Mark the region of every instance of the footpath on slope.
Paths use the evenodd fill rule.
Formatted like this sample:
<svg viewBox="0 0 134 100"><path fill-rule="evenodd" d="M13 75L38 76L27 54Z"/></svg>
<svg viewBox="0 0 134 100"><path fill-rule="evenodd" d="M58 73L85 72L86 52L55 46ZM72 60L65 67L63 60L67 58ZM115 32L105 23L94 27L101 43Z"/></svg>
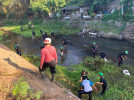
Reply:
<svg viewBox="0 0 134 100"><path fill-rule="evenodd" d="M35 90L36 91L42 91L43 93L41 99L42 100L79 100L79 98L75 96L75 95L68 91L67 91L63 88L62 88L56 84L51 82L49 78L42 80L38 71L38 68L33 65L20 56L18 55L14 52L9 49L2 44L0 44L0 81L1 79L0 86L0 100L7 100L6 98L9 92L11 86L13 82L17 81L19 77L23 76L29 83L31 88Z"/></svg>

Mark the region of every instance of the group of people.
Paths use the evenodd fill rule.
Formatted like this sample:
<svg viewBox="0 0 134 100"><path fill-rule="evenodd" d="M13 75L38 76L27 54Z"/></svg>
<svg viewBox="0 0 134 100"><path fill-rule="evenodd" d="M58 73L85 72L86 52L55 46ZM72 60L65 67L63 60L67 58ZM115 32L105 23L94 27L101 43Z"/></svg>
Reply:
<svg viewBox="0 0 134 100"><path fill-rule="evenodd" d="M41 73L42 78L46 78L45 77L42 73L43 72L49 67L52 75L52 77L51 81L54 81L54 76L56 72L55 67L57 63L57 55L56 48L53 46L51 46L51 42L52 42L51 38L48 38L47 33L46 31L44 35L42 30L40 30L41 35L42 34L41 51L41 57L40 61L39 72ZM92 82L91 82L87 76L87 73L90 77L91 75L91 74L86 72L86 71L83 70L81 74L81 79L82 83L81 84L80 91L78 91L78 95L81 100L81 95L84 94L89 94L89 100L92 100L92 93L93 87L97 92L97 89L95 85L94 86ZM104 94L107 87L107 83L105 78L103 77L103 73L100 72L99 74L100 78L100 81L95 83L98 84L102 85L102 89L101 94L102 95ZM127 59L126 55L128 54L128 51L126 51L122 53L118 56L119 63L118 64L119 67L122 63L124 59L125 60ZM91 48L91 53L93 54L91 54L94 58L96 55L96 50L98 47L94 41L93 44ZM63 38L63 47L61 46L60 48L61 56L65 55L64 54L64 49L66 48L67 42L65 38ZM16 51L18 55L21 55L21 51L20 47L16 41L14 46ZM105 59L104 60L104 61L108 61L106 59L106 54L103 52L100 53L101 58ZM51 32L51 37L54 37L54 32ZM32 33L33 35L34 37L35 35L34 29ZM81 87L84 87L84 89L83 91Z"/></svg>
<svg viewBox="0 0 134 100"><path fill-rule="evenodd" d="M118 66L119 68L122 63L123 65L123 61L127 60L126 54L127 56L128 52L127 50L118 55ZM96 55L96 50L98 47L94 41L93 44L91 48L91 53L93 54L91 54L94 58ZM100 57L104 59L104 63L105 62L107 61L106 57L106 53L105 52L101 52L100 55Z"/></svg>
<svg viewBox="0 0 134 100"><path fill-rule="evenodd" d="M89 100L92 100L92 92L94 87L95 91L98 91L95 85L93 85L93 84L89 79L87 75L91 76L92 75L84 70L82 70L81 76L81 80L82 82L80 88L79 92L78 90L78 95L81 100L81 95L84 94L88 94L89 96ZM103 73L99 72L101 73L99 73L100 81L95 83L98 84L102 85L102 90L100 94L103 95L105 92L107 87L107 83L105 78L103 77ZM82 86L84 89L85 90L82 90Z"/></svg>

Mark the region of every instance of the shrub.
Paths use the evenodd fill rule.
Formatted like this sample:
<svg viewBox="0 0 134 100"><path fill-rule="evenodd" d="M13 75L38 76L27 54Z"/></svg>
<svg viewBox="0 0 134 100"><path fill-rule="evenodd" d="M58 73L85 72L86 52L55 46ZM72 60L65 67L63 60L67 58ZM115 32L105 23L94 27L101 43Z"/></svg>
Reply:
<svg viewBox="0 0 134 100"><path fill-rule="evenodd" d="M42 92L38 92L34 94L33 91L33 89L30 89L29 83L26 81L25 81L23 77L20 77L18 81L15 83L13 83L11 90L11 95L13 100L17 100L15 99L20 100L31 100L40 99L41 93L42 95Z"/></svg>
<svg viewBox="0 0 134 100"><path fill-rule="evenodd" d="M97 70L102 68L104 64L104 61L103 60L99 58L94 58L96 59L92 58L87 58L84 60L84 64L88 67L93 70Z"/></svg>

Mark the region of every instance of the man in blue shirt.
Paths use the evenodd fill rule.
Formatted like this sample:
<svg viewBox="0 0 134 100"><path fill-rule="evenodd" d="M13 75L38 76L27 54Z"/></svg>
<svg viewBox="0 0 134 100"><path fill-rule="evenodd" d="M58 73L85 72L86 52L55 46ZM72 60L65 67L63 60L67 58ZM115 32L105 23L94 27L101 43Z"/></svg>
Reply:
<svg viewBox="0 0 134 100"><path fill-rule="evenodd" d="M81 95L84 94L89 94L89 100L92 100L92 90L93 90L91 86L93 86L97 92L97 89L90 80L87 80L87 77L83 77L83 80L81 84L80 91L78 91L79 97L81 100ZM81 87L84 87L84 90L81 90Z"/></svg>

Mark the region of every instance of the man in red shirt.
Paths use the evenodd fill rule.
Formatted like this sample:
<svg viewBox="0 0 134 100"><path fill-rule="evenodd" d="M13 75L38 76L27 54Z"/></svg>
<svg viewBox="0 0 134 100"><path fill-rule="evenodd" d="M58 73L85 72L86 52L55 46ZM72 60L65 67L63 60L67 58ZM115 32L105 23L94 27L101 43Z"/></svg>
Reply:
<svg viewBox="0 0 134 100"><path fill-rule="evenodd" d="M44 42L45 46L41 51L41 58L39 71L41 72L47 70L45 69L49 67L51 71L52 77L52 82L54 79L54 74L56 73L55 68L57 61L57 55L56 50L54 46L51 46L51 39L50 38L46 38Z"/></svg>

